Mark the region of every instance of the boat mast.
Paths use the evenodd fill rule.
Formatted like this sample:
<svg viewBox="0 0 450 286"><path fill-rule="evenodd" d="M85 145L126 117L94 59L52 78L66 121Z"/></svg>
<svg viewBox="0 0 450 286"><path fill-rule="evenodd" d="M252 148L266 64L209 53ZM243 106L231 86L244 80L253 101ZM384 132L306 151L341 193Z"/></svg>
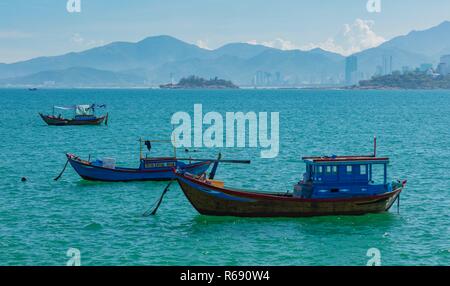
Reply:
<svg viewBox="0 0 450 286"><path fill-rule="evenodd" d="M142 156L142 138L139 138L139 149L140 159L141 161L143 157Z"/></svg>
<svg viewBox="0 0 450 286"><path fill-rule="evenodd" d="M377 138L378 137L374 136L374 146L373 157L376 157L377 151Z"/></svg>
<svg viewBox="0 0 450 286"><path fill-rule="evenodd" d="M177 158L176 147L176 139L174 134L171 135L173 135L172 138L173 136L172 145L173 143L174 158Z"/></svg>
<svg viewBox="0 0 450 286"><path fill-rule="evenodd" d="M148 140L140 138L139 139L139 145L140 159L144 159L143 154L143 148L142 143L145 142L160 143L171 143L174 141L170 140ZM176 148L174 143L173 145L174 149L174 155L176 159ZM173 140L175 140L174 138Z"/></svg>

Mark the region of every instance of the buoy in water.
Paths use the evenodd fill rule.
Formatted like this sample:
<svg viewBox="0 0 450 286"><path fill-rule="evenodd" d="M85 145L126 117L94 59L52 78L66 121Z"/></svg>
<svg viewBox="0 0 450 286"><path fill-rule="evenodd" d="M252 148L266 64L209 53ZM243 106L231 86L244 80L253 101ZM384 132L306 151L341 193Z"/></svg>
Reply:
<svg viewBox="0 0 450 286"><path fill-rule="evenodd" d="M22 177L21 180L22 182L26 182L27 180L27 178L26 177Z"/></svg>

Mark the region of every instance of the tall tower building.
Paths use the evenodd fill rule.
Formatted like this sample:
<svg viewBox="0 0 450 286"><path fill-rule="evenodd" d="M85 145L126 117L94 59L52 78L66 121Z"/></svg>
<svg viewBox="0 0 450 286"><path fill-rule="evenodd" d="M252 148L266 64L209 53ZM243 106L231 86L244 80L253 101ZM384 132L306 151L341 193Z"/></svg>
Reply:
<svg viewBox="0 0 450 286"><path fill-rule="evenodd" d="M449 74L450 74L450 55L445 55L441 57L440 63L438 67L438 73L445 76Z"/></svg>
<svg viewBox="0 0 450 286"><path fill-rule="evenodd" d="M352 85L357 84L358 80L357 75L358 66L357 57L355 56L350 56L346 58L346 62L345 79L347 85Z"/></svg>
<svg viewBox="0 0 450 286"><path fill-rule="evenodd" d="M387 75L392 74L393 66L393 58L392 56L384 55L382 59L383 75Z"/></svg>

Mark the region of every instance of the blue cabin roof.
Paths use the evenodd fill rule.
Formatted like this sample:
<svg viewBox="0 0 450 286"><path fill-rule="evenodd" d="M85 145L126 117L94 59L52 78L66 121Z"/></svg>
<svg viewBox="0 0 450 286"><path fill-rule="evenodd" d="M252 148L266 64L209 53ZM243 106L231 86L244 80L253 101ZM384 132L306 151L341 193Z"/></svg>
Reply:
<svg viewBox="0 0 450 286"><path fill-rule="evenodd" d="M334 156L311 157L303 157L302 159L305 163L313 165L345 165L376 164L389 164L389 158L385 157L363 156L338 156L332 155Z"/></svg>
<svg viewBox="0 0 450 286"><path fill-rule="evenodd" d="M302 184L309 184L314 197L334 197L367 193L375 193L385 190L387 183L387 166L389 163L389 158L385 157L365 156L323 156L321 157L303 157L302 159L306 164L306 171L303 179ZM378 170L374 165L378 165L383 170Z"/></svg>

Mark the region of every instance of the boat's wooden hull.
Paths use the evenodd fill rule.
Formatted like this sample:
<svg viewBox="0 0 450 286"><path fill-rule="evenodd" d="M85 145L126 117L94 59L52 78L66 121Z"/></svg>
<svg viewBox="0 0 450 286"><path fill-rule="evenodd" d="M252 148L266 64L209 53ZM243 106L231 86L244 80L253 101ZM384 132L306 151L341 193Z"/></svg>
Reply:
<svg viewBox="0 0 450 286"><path fill-rule="evenodd" d="M167 181L175 178L173 167L162 167L151 169L119 168L111 169L92 165L86 161L80 160L74 156L68 154L67 157L72 167L83 179L93 181L117 182L136 181ZM191 173L197 174L199 175L206 172L212 162L199 162L201 163L186 164L183 169Z"/></svg>
<svg viewBox="0 0 450 286"><path fill-rule="evenodd" d="M94 119L76 120L78 119L68 119L53 117L47 115L39 114L40 116L44 121L46 123L49 125L55 126L59 126L80 125L98 125L102 124L105 120L107 116L98 117Z"/></svg>
<svg viewBox="0 0 450 286"><path fill-rule="evenodd" d="M222 216L255 217L304 217L338 215L360 215L370 213L378 213L388 211L398 197L402 190L402 187L391 192L376 196L341 199L304 199L272 194L265 194L227 189L215 187L201 181L190 176L180 174L176 174L179 183L185 195L196 210L203 215Z"/></svg>

